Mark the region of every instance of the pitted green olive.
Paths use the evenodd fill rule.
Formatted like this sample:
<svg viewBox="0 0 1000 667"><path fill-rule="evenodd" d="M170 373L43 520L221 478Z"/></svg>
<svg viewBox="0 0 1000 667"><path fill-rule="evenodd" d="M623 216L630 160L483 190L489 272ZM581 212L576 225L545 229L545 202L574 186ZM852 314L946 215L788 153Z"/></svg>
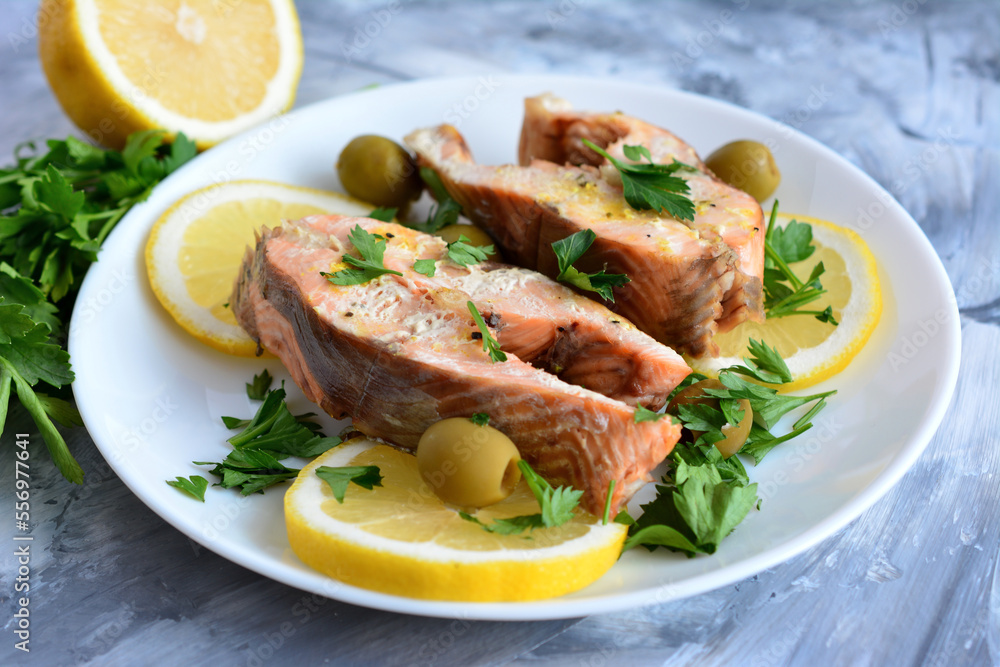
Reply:
<svg viewBox="0 0 1000 667"><path fill-rule="evenodd" d="M715 443L716 448L721 452L724 458L728 458L739 451L748 438L753 421L753 413L749 399L739 399L739 410L743 410L744 416L738 425L734 426L727 424L721 428L724 439Z"/></svg>
<svg viewBox="0 0 1000 667"><path fill-rule="evenodd" d="M772 195L780 183L781 175L775 163L772 153L766 145L755 141L743 140L727 144L713 152L705 161L707 167L723 181L748 193L760 202Z"/></svg>
<svg viewBox="0 0 1000 667"><path fill-rule="evenodd" d="M418 468L423 478L440 499L449 504L466 508L480 508L499 502L511 494L522 476L517 464L520 459L518 450L509 438L498 430L488 425L480 426L465 417L444 419L434 424L425 431L419 441L416 454Z"/></svg>
<svg viewBox="0 0 1000 667"><path fill-rule="evenodd" d="M336 167L341 183L348 194L380 207L403 207L420 196L423 186L416 164L410 154L402 147L390 139L375 135L363 135L353 139L341 152Z"/></svg>
<svg viewBox="0 0 1000 667"><path fill-rule="evenodd" d="M491 245L495 248L493 253L488 254L488 258L493 261L503 261L503 258L489 234L477 226L464 224L452 224L441 228L436 234L442 238L448 243L453 243L459 240L460 236L465 236L470 244L476 246L487 246Z"/></svg>
<svg viewBox="0 0 1000 667"><path fill-rule="evenodd" d="M724 458L728 458L737 452L745 443L750 431L753 421L753 413L749 400L745 399L739 399L739 409L745 414L737 426L726 424L721 430L725 437L721 440L714 443ZM703 404L718 408L719 400L704 393L705 389L725 389L725 385L717 379L707 379L695 383L678 392L671 401L667 409L668 413L677 414L679 406ZM703 433L699 431L691 431L695 441Z"/></svg>

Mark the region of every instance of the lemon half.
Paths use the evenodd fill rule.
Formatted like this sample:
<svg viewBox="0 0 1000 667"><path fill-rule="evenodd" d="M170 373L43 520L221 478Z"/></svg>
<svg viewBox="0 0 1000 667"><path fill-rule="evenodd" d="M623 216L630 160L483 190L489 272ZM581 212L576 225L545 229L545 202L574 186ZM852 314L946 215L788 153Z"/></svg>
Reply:
<svg viewBox="0 0 1000 667"><path fill-rule="evenodd" d="M148 3L129 0L43 0L39 12L39 48L42 65L53 91L69 117L97 142L120 149L131 132L162 127L171 133L182 131L203 149L290 108L302 69L303 49L298 19L292 0L156 0Z"/></svg>
<svg viewBox="0 0 1000 667"><path fill-rule="evenodd" d="M184 329L203 342L221 351L241 356L255 356L257 345L238 324L229 306L235 280L247 247L255 244L255 233L263 227L274 227L286 219L292 220L315 214L336 213L363 217L372 210L372 206L336 193L264 181L242 180L208 187L185 196L164 213L153 226L145 250L146 267L152 289L161 304Z"/></svg>
<svg viewBox="0 0 1000 667"><path fill-rule="evenodd" d="M815 265L822 260L825 270L819 279L827 293L804 308L821 311L830 305L839 324L835 326L808 315L797 315L768 319L764 323L744 322L730 331L714 337L721 349L719 358L689 359L689 363L695 371L714 376L724 367L743 363L742 358L748 355L747 344L750 338L761 340L778 350L791 371L793 382L781 386L783 391L802 389L823 381L843 370L865 345L878 324L882 309L882 295L875 258L862 238L852 230L807 216L780 214L776 223L783 228L792 219L811 224L816 250L812 256L789 266L801 279L806 280Z"/></svg>
<svg viewBox="0 0 1000 667"><path fill-rule="evenodd" d="M444 505L421 478L414 455L359 437L329 451L304 468L284 497L288 538L294 552L306 564L335 579L366 589L413 598L464 601L518 601L544 599L578 590L598 579L617 561L628 529L612 521L603 526L599 519L577 509L576 518L559 527L538 529L518 535L496 535L460 517L457 511ZM382 485L369 490L353 484L348 487L342 505L334 498L327 484L314 473L319 466L360 466L377 465L383 478ZM537 502L523 480L510 497L477 513L478 520L485 521L540 512Z"/></svg>

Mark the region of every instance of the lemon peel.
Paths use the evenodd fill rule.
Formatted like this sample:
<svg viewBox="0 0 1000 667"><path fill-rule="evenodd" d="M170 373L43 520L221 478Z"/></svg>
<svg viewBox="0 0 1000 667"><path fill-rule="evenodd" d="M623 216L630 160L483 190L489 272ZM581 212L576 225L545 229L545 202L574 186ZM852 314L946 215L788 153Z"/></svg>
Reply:
<svg viewBox="0 0 1000 667"><path fill-rule="evenodd" d="M255 234L263 227L275 227L285 219L297 219L310 215L329 213L364 216L373 209L370 205L336 193L266 181L242 180L215 185L192 192L175 203L154 224L145 248L146 269L152 289L158 300L178 324L197 339L225 353L249 357L256 356L257 344L240 327L228 305L239 268L247 248L255 244Z"/></svg>
<svg viewBox="0 0 1000 667"><path fill-rule="evenodd" d="M524 535L498 535L464 519L438 499L421 478L414 455L359 437L327 452L303 469L284 497L288 538L294 552L304 563L337 580L366 589L413 598L464 601L517 601L545 599L578 590L598 579L617 561L627 532L626 526L612 522L604 525L597 518L578 510L575 518L562 526L535 530ZM383 477L382 486L370 490L351 485L341 505L314 471L320 466L355 466L377 465ZM537 502L523 481L510 497L476 513L481 522L538 512Z"/></svg>

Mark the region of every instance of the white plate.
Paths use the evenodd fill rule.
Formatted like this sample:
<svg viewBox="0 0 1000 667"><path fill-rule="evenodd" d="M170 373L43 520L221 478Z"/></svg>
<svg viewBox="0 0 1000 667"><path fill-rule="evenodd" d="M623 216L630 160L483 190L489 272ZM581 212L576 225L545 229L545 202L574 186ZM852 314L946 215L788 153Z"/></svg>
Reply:
<svg viewBox="0 0 1000 667"><path fill-rule="evenodd" d="M950 283L935 252L913 219L873 180L827 148L777 122L721 102L681 92L610 81L565 77L492 75L488 77L421 81L369 90L311 105L209 150L162 183L147 202L136 207L115 229L83 284L73 316L69 344L76 373L75 398L92 437L121 478L151 509L196 541L235 562L286 584L355 604L406 613L473 619L548 619L608 612L687 596L735 582L800 553L839 530L884 494L916 460L942 419L956 382L960 350L959 320ZM747 137L770 143L784 178L778 193L784 211L821 217L857 229L880 262L887 308L870 343L847 370L814 390L839 389L808 435L775 450L762 465L749 471L765 500L711 557L686 558L664 551L631 550L600 580L583 591L558 599L531 603L461 603L421 601L380 594L334 582L303 565L291 552L284 531L281 488L244 499L235 492L210 487L204 504L188 499L163 480L205 472L190 462L221 459L229 449L220 415L250 416L254 408L245 396L244 383L266 366L281 379L289 377L277 363L226 357L186 336L159 307L146 281L142 252L150 226L178 197L217 181L259 177L325 189L338 189L333 165L342 147L354 136L373 132L399 139L414 128L448 122L460 126L479 162L498 164L515 160L524 96L553 91L585 110L619 109L672 130L705 155L728 141ZM298 410L310 407L289 382Z"/></svg>

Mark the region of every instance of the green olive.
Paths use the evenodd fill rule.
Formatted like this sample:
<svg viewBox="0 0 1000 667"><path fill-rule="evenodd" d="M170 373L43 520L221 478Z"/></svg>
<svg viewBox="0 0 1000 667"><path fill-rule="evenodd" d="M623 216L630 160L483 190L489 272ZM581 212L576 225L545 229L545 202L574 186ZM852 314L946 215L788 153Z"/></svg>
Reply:
<svg viewBox="0 0 1000 667"><path fill-rule="evenodd" d="M753 413L749 399L739 399L739 410L744 411L744 416L738 425L734 426L727 424L721 429L725 438L714 443L716 447L722 454L724 458L728 458L739 451L748 438L753 420Z"/></svg>
<svg viewBox="0 0 1000 667"><path fill-rule="evenodd" d="M521 474L517 464L521 456L510 439L500 431L488 425L479 426L466 417L443 419L427 429L420 438L416 454L418 468L423 478L442 501L455 506L469 508L483 507L499 502L511 494L519 481Z"/></svg>
<svg viewBox="0 0 1000 667"><path fill-rule="evenodd" d="M459 240L460 236L465 236L470 244L476 246L494 246L494 251L488 254L488 258L493 261L503 261L503 258L489 234L477 226L465 224L452 224L441 228L436 234L442 238L448 243L453 243Z"/></svg>
<svg viewBox="0 0 1000 667"><path fill-rule="evenodd" d="M749 434L753 421L753 413L749 400L745 399L739 399L739 409L745 413L737 427L727 424L721 429L725 437L721 440L714 443L724 458L728 458L737 452L744 444ZM704 389L725 389L725 385L717 379L707 379L695 383L680 391L671 401L667 409L668 413L677 414L677 410L680 405L706 404L718 408L718 399L704 394ZM693 437L696 441L702 432L692 431Z"/></svg>
<svg viewBox="0 0 1000 667"><path fill-rule="evenodd" d="M377 206L386 207L403 207L420 196L423 186L416 164L410 154L402 147L390 139L375 135L363 135L353 139L340 154L336 166L341 183L348 194Z"/></svg>
<svg viewBox="0 0 1000 667"><path fill-rule="evenodd" d="M741 189L759 201L763 201L773 194L780 182L781 176L771 152L767 146L756 141L742 140L726 144L712 153L705 162L707 167L723 181L732 186Z"/></svg>

